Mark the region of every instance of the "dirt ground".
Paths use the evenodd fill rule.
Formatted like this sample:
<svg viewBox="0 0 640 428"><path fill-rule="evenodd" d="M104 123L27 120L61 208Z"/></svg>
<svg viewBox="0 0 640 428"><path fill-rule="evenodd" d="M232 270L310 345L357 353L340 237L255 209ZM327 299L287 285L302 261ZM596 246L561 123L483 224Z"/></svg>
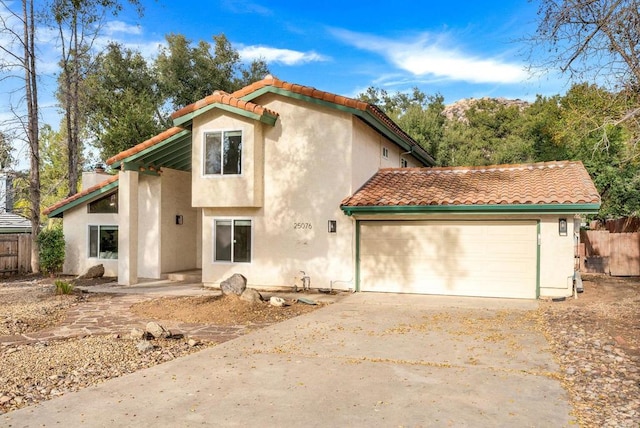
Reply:
<svg viewBox="0 0 640 428"><path fill-rule="evenodd" d="M613 277L605 275L583 274L584 292L577 294L577 299L570 298L562 302L553 302L552 305L561 308L580 310L582 323L607 331L609 335L615 339L619 347L624 349L631 355L640 355L640 277Z"/></svg>
<svg viewBox="0 0 640 428"><path fill-rule="evenodd" d="M192 297L162 298L136 304L131 307L132 312L141 317L162 320L169 320L193 323L213 324L222 326L272 323L282 321L316 309L321 305L310 305L299 303L292 304L284 307L274 307L267 302L251 303L246 302L234 295L227 296L210 296Z"/></svg>
<svg viewBox="0 0 640 428"><path fill-rule="evenodd" d="M133 305L130 310L142 319L169 320L191 323L211 324L224 326L239 325L268 324L285 320L317 309L323 305L309 305L292 301L283 307L274 307L267 302L251 303L245 302L237 296L201 296L197 297L162 297ZM76 289L70 295L56 295L54 281L58 278L50 278L37 275L23 275L12 277L0 277L0 336L32 332L58 325L63 320L67 308L88 299L98 299L102 297L99 293L84 293ZM71 278L60 278L79 286L89 286L113 282L114 278L104 278L75 280Z"/></svg>

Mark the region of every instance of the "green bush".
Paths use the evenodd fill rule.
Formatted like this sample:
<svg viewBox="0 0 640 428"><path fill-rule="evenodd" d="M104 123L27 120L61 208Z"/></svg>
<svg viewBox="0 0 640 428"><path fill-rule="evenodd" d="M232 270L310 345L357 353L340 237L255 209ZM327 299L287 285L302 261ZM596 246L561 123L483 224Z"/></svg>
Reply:
<svg viewBox="0 0 640 428"><path fill-rule="evenodd" d="M43 273L54 274L60 272L62 269L65 256L65 243L62 228L57 227L41 230L37 240L39 246L40 268Z"/></svg>
<svg viewBox="0 0 640 428"><path fill-rule="evenodd" d="M73 290L74 286L70 283L66 281L60 280L56 280L54 283L56 287L56 293L59 294L71 294Z"/></svg>

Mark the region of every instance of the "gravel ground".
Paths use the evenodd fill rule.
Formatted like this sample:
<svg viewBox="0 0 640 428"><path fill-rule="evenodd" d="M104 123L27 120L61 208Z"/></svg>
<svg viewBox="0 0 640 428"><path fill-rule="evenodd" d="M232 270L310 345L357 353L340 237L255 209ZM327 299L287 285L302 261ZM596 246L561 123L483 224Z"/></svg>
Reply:
<svg viewBox="0 0 640 428"><path fill-rule="evenodd" d="M605 277L591 277L585 284L585 293L580 295L577 300L570 299L564 302L547 302L542 304L539 310L542 326L556 358L561 367L560 381L569 394L576 418L582 427L640 427L640 312L640 279L621 280Z"/></svg>
<svg viewBox="0 0 640 428"><path fill-rule="evenodd" d="M577 300L569 299L563 302L542 302L537 312L539 323L561 368L561 372L558 377L569 394L577 421L584 427L640 427L640 302L640 280L621 280L604 277L593 277L585 281L585 291ZM136 347L136 341L113 335L0 347L0 414L92 385L191 353L211 344L188 345L185 339L164 339L154 341L154 350L142 353ZM52 296L52 287L41 281L0 283L0 335L26 331L32 331L56 324L63 317L65 308L82 303L83 296Z"/></svg>

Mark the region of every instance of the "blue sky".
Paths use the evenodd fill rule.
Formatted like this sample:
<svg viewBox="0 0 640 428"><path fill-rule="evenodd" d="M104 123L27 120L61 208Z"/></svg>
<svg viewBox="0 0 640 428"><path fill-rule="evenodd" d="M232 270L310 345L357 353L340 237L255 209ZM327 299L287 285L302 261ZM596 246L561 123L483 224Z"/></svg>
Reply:
<svg viewBox="0 0 640 428"><path fill-rule="evenodd" d="M442 93L447 104L462 98L501 97L533 100L537 94L550 95L566 92L564 81L557 76L531 77L526 70L526 48L520 40L535 30L537 4L526 0L474 1L349 1L325 0L317 2L273 0L266 2L247 0L212 0L206 1L142 0L145 7L144 16L140 19L134 11L127 9L116 18L109 18L104 29L104 36L95 46L104 46L110 39L139 50L148 58L154 58L167 33L180 33L195 42L202 40L212 42L212 36L224 33L246 62L259 57L266 59L273 74L281 79L348 96L356 96L370 86L382 88L392 93L417 87L427 94ZM58 57L53 35L41 28L40 41L41 105L43 109L43 122L57 127L59 119L53 96ZM0 120L8 114L8 97L0 105ZM0 92L6 92L6 83L0 86Z"/></svg>

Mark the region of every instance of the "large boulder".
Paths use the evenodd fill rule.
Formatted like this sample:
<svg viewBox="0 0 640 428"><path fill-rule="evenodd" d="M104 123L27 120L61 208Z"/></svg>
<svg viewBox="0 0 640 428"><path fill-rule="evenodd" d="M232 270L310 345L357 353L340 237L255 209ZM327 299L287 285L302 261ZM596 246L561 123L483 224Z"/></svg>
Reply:
<svg viewBox="0 0 640 428"><path fill-rule="evenodd" d="M223 295L235 294L236 295L241 296L246 289L247 279L243 275L235 273L229 278L221 282L220 285Z"/></svg>
<svg viewBox="0 0 640 428"><path fill-rule="evenodd" d="M251 303L258 303L262 302L262 297L260 293L258 291L251 288L246 288L239 298L242 300Z"/></svg>
<svg viewBox="0 0 640 428"><path fill-rule="evenodd" d="M103 264L98 264L100 265L95 265L91 267L83 274L78 277L78 279L89 279L100 278L104 276L105 270Z"/></svg>

